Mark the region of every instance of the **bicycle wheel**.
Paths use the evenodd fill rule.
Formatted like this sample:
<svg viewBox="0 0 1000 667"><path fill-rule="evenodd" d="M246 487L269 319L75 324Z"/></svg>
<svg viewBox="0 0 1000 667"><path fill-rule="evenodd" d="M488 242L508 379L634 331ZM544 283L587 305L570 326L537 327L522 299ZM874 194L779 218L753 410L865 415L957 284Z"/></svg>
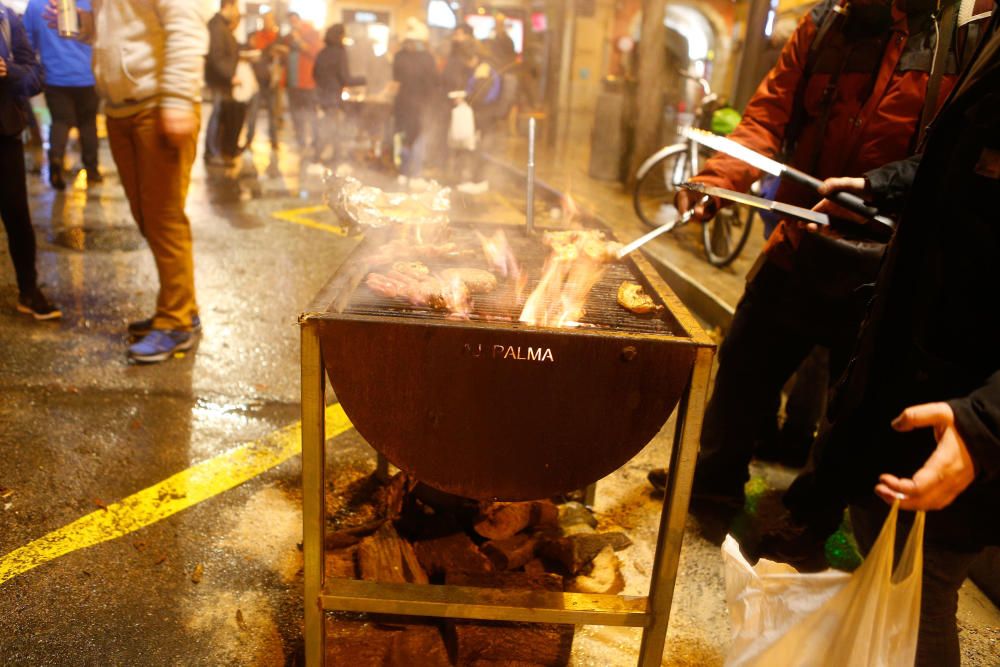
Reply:
<svg viewBox="0 0 1000 667"><path fill-rule="evenodd" d="M650 169L640 176L633 192L633 203L635 212L644 223L652 227L659 227L677 216L677 211L674 205L674 196L680 185L690 179L690 172L688 155L685 149L679 147L676 151L668 153L654 163Z"/></svg>
<svg viewBox="0 0 1000 667"><path fill-rule="evenodd" d="M742 205L731 204L721 208L717 214L702 226L702 234L706 256L710 264L720 268L729 265L740 253L747 242L755 213L753 209Z"/></svg>

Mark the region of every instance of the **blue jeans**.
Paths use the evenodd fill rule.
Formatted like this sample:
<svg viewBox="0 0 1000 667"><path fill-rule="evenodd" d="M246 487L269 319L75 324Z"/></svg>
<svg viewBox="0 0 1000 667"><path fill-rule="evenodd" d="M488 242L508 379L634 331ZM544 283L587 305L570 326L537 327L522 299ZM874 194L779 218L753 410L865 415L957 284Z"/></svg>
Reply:
<svg viewBox="0 0 1000 667"><path fill-rule="evenodd" d="M220 135L220 126L223 98L221 94L213 94L213 106L207 126L205 140L205 157L206 159L218 156L221 152Z"/></svg>

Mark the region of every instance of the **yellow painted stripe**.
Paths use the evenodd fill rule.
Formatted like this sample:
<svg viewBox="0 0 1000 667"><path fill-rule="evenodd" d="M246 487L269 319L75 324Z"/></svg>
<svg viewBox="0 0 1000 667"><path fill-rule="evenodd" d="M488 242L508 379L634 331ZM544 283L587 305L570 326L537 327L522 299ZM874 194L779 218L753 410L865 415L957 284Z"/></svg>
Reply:
<svg viewBox="0 0 1000 667"><path fill-rule="evenodd" d="M329 208L325 206L313 206L309 207L272 212L272 217L284 221L336 234L340 236L348 236L347 230L341 226L324 223L315 220L309 217L312 214L323 212L329 213Z"/></svg>
<svg viewBox="0 0 1000 667"><path fill-rule="evenodd" d="M301 424L297 422L259 440L243 444L189 468L103 509L91 513L0 558L0 584L45 563L72 552L124 536L163 519L230 489L261 474L301 452ZM329 439L353 427L338 403L326 409L326 434Z"/></svg>

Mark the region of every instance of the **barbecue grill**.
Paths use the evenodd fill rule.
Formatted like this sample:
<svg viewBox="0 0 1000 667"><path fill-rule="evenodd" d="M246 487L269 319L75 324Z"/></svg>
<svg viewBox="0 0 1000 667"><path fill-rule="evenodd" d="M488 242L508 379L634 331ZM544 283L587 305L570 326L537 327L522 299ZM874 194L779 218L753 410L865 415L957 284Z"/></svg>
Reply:
<svg viewBox="0 0 1000 667"><path fill-rule="evenodd" d="M476 296L466 319L379 295L362 283L370 268L367 258L376 241L363 241L300 318L302 329L303 485L307 663L323 664L323 609L510 621L643 626L640 665L660 664L714 349L709 338L639 253L610 266L588 296L578 327L541 328L519 322L512 285L505 282L493 293ZM324 369L342 407L360 434L386 459L424 483L450 493L478 499L534 499L584 487L620 467L651 440L680 403L649 595L643 598L534 591L501 591L452 586L420 586L325 578L323 564L324 524ZM511 227L507 235L526 274L537 277L548 251L536 236ZM662 309L644 317L617 306L616 292L623 279L639 282ZM475 231L489 234L497 227L452 224L449 233L458 248L478 248ZM474 253L428 261L433 271L456 265L475 267Z"/></svg>
<svg viewBox="0 0 1000 667"><path fill-rule="evenodd" d="M364 242L319 300L320 309L311 317L318 325L326 368L338 400L360 434L392 464L432 487L461 496L480 499L528 500L581 488L619 468L652 439L671 414L687 382L697 346L668 307L650 317L633 314L617 304L615 295L622 280L640 280L650 294L658 293L634 260L611 265L590 293L578 328L547 329L521 324L512 281L504 281L496 291L475 297L469 319L454 319L439 311L380 296L358 280L369 269L365 259L371 249ZM539 277L548 249L537 239L513 229L512 247L528 275ZM430 261L431 270L485 263L480 253ZM474 228L453 224L451 240L460 248L478 248Z"/></svg>

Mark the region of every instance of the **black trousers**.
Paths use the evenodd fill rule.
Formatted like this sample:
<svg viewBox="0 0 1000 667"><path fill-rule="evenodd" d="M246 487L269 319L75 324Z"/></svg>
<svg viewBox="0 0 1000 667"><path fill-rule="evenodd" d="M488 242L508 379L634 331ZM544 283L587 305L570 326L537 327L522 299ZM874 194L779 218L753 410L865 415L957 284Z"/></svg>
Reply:
<svg viewBox="0 0 1000 667"><path fill-rule="evenodd" d="M853 348L863 309L861 298L834 298L823 294L800 276L766 261L750 281L736 311L729 331L719 350L719 366L712 395L705 412L695 484L695 492L741 497L743 486L749 477L748 466L754 454L759 434L766 432L768 421L772 423L783 386L816 345L826 346L830 353L830 378L839 377Z"/></svg>
<svg viewBox="0 0 1000 667"><path fill-rule="evenodd" d="M958 592L979 552L959 551L925 538L919 633L915 667L959 667L961 661L956 617L958 605ZM870 504L849 506L854 534L863 553L867 554L876 541L889 508L878 500L873 500ZM896 563L899 558L908 535L913 514L901 511L896 540Z"/></svg>
<svg viewBox="0 0 1000 667"><path fill-rule="evenodd" d="M0 218L2 218L7 237L9 250L16 274L19 291L23 294L29 294L37 286L37 276L35 263L36 243L31 221L27 192L23 145L19 135L11 137L0 135L0 173L4 174L0 180Z"/></svg>
<svg viewBox="0 0 1000 667"><path fill-rule="evenodd" d="M78 127L80 137L83 165L89 171L96 171L98 166L98 141L96 119L98 108L98 96L93 86L79 87L45 86L46 103L52 116L52 124L50 132L50 148L49 153L50 165L61 167L65 154L69 132L72 127Z"/></svg>

